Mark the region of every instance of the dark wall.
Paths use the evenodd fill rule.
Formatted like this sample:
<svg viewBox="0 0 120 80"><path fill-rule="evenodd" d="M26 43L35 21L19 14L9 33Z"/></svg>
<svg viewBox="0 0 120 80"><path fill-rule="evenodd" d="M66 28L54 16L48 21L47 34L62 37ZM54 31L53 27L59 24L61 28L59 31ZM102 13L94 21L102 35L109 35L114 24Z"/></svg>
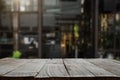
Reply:
<svg viewBox="0 0 120 80"><path fill-rule="evenodd" d="M116 12L120 11L119 7L120 9L120 0L98 0L100 1L100 5L99 8L101 13L110 13L116 11Z"/></svg>

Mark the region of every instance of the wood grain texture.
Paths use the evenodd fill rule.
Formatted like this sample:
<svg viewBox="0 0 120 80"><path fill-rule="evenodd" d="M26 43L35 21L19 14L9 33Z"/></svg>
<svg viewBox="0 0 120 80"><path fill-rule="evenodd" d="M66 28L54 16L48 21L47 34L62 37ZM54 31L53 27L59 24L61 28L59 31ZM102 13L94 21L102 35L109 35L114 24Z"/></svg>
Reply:
<svg viewBox="0 0 120 80"><path fill-rule="evenodd" d="M111 59L109 59L109 61L113 61L112 62L120 64L120 61L115 60Z"/></svg>
<svg viewBox="0 0 120 80"><path fill-rule="evenodd" d="M14 78L16 77L2 77L0 80L35 80L35 78L31 77L25 77L27 78L19 77Z"/></svg>
<svg viewBox="0 0 120 80"><path fill-rule="evenodd" d="M63 64L63 59L51 59L46 63L49 64Z"/></svg>
<svg viewBox="0 0 120 80"><path fill-rule="evenodd" d="M77 60L71 59L65 59L64 62L65 65L67 70L70 75L70 77L77 77L75 78L80 77L95 77L92 73L87 70L84 66L81 66L84 64L79 65L76 61Z"/></svg>
<svg viewBox="0 0 120 80"><path fill-rule="evenodd" d="M72 78L69 80L120 80L120 78L112 77L84 77L80 78Z"/></svg>
<svg viewBox="0 0 120 80"><path fill-rule="evenodd" d="M106 70L116 75L118 76L116 77L120 77L120 64L115 62L108 59L96 59L98 60L94 59L89 60L91 59L87 60L88 61Z"/></svg>
<svg viewBox="0 0 120 80"><path fill-rule="evenodd" d="M33 77L38 74L39 71L41 70L48 60L46 60L48 59L44 60L40 59L42 60L39 59L37 60L30 60L30 62L28 62L28 63L21 66L14 70L9 73L8 73L3 76L12 77Z"/></svg>
<svg viewBox="0 0 120 80"><path fill-rule="evenodd" d="M79 59L75 61L80 65L82 65L85 69L86 67L86 71L87 70L93 74L94 75L96 76L94 77L117 77L117 76L106 70L102 68L100 68L100 67L93 64L87 61L82 59Z"/></svg>
<svg viewBox="0 0 120 80"><path fill-rule="evenodd" d="M0 59L0 80L120 80L120 62L114 60L104 59L16 59L6 58L4 59Z"/></svg>
<svg viewBox="0 0 120 80"><path fill-rule="evenodd" d="M10 59L6 58L7 59L2 59L4 60L0 61L0 76L2 76L7 73L19 67L20 66L21 66L27 63L28 62L30 61L28 60L20 59L22 60L16 59L18 60L14 59Z"/></svg>
<svg viewBox="0 0 120 80"><path fill-rule="evenodd" d="M42 80L40 79L45 80L68 80L66 79L70 77L69 76L67 72L63 63L62 59L52 59L48 61L48 62L44 67L39 73L36 77L37 79Z"/></svg>

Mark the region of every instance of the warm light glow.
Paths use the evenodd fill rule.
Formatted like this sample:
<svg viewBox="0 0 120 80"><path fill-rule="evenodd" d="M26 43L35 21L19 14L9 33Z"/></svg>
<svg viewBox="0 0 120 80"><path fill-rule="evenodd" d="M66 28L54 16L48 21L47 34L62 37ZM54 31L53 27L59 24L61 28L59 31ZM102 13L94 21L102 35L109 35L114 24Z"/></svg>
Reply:
<svg viewBox="0 0 120 80"><path fill-rule="evenodd" d="M120 19L120 18L119 14L116 14L116 20L119 21Z"/></svg>
<svg viewBox="0 0 120 80"><path fill-rule="evenodd" d="M64 42L63 44L62 42L61 47L64 48L65 46Z"/></svg>
<svg viewBox="0 0 120 80"><path fill-rule="evenodd" d="M105 14L102 14L101 17L101 27L106 31L108 27L107 17L109 17Z"/></svg>

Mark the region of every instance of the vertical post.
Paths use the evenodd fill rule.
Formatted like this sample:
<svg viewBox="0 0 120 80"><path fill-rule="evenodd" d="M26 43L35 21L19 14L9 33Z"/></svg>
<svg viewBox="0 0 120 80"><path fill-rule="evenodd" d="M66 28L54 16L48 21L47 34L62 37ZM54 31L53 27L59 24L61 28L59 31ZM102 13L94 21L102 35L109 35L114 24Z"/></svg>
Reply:
<svg viewBox="0 0 120 80"><path fill-rule="evenodd" d="M19 8L18 4L18 0L13 0L14 10L12 17L13 15L13 31L14 43L15 41L14 45L14 49L17 50L18 48L18 12Z"/></svg>
<svg viewBox="0 0 120 80"><path fill-rule="evenodd" d="M18 18L18 14L17 13L13 13L13 31L14 43L15 41L14 45L14 49L17 50L18 48L18 20L17 22Z"/></svg>
<svg viewBox="0 0 120 80"><path fill-rule="evenodd" d="M42 58L42 0L38 0L38 44L39 42L38 49L38 57L41 58Z"/></svg>
<svg viewBox="0 0 120 80"><path fill-rule="evenodd" d="M0 11L0 27L2 27L2 11ZM2 31L0 28L0 33Z"/></svg>
<svg viewBox="0 0 120 80"><path fill-rule="evenodd" d="M116 54L116 22L115 15L116 17L116 12L115 9L113 13L114 17L113 15L114 19L114 24L113 22L114 26L113 24L114 29L113 38L113 53Z"/></svg>
<svg viewBox="0 0 120 80"><path fill-rule="evenodd" d="M93 49L94 55L94 57L98 57L98 34L99 36L98 32L99 22L98 24L99 18L99 0L92 0L92 16L93 20L92 18L93 23L92 21L93 27L93 32L94 30L93 36L94 34L93 39L93 47L94 51Z"/></svg>
<svg viewBox="0 0 120 80"><path fill-rule="evenodd" d="M78 47L79 46L75 45L75 58L78 58Z"/></svg>
<svg viewBox="0 0 120 80"><path fill-rule="evenodd" d="M113 5L114 4L113 8L114 6L113 13L113 17L114 21L113 24L114 24L113 27L114 27L113 30L114 28L113 39L113 53L116 54L116 38L117 40L116 33L116 5L117 1L114 1Z"/></svg>

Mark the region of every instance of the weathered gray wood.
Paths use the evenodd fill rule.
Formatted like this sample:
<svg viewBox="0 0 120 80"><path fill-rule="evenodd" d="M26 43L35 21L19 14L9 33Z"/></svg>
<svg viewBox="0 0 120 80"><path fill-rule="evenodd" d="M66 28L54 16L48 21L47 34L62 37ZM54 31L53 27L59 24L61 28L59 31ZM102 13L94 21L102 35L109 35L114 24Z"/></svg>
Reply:
<svg viewBox="0 0 120 80"><path fill-rule="evenodd" d="M63 59L51 59L46 63L49 64L63 64Z"/></svg>
<svg viewBox="0 0 120 80"><path fill-rule="evenodd" d="M79 78L80 77L76 78L72 78L69 80L120 80L120 78L112 77L85 77Z"/></svg>
<svg viewBox="0 0 120 80"><path fill-rule="evenodd" d="M79 59L75 61L78 63L78 64L83 66L83 67L94 75L96 76L94 77L116 77L116 75L115 75L110 72L105 70L106 69L100 68L100 67L95 65L91 63L86 60L86 61L82 59Z"/></svg>
<svg viewBox="0 0 120 80"><path fill-rule="evenodd" d="M0 80L35 80L35 78L31 77L2 77Z"/></svg>
<svg viewBox="0 0 120 80"><path fill-rule="evenodd" d="M3 76L10 77L33 77L38 74L39 71L41 70L48 60L46 59L47 60L40 59L42 60L39 59L37 60L32 60L26 64L23 65L14 70L9 73L8 73Z"/></svg>
<svg viewBox="0 0 120 80"><path fill-rule="evenodd" d="M92 60L89 59L88 61L106 70L116 75L118 76L116 77L120 77L120 64L114 62L108 59L90 59Z"/></svg>
<svg viewBox="0 0 120 80"><path fill-rule="evenodd" d="M111 59L108 59L111 61L115 63L116 63L120 64L120 61Z"/></svg>
<svg viewBox="0 0 120 80"><path fill-rule="evenodd" d="M69 76L65 68L64 64L62 64L62 59L57 59L55 60L54 58L53 60L49 60L49 61L39 73L36 77L38 80L42 80L40 79L45 80L66 80L70 77ZM52 63L52 61L53 61L53 62ZM57 64L57 62L58 62L58 63Z"/></svg>
<svg viewBox="0 0 120 80"><path fill-rule="evenodd" d="M0 61L0 76L2 76L7 73L13 70L22 65L23 65L29 61L30 60L26 60L22 59L21 60L17 59L2 59L4 60Z"/></svg>
<svg viewBox="0 0 120 80"><path fill-rule="evenodd" d="M69 72L71 78L72 77L77 77L75 78L80 77L96 77L84 67L82 65L84 64L79 65L76 61L78 59L64 59L64 63L66 67L68 72Z"/></svg>
<svg viewBox="0 0 120 80"><path fill-rule="evenodd" d="M37 78L43 78L56 77L69 77L67 72L63 64L46 64L44 67L39 73L36 77Z"/></svg>
<svg viewBox="0 0 120 80"><path fill-rule="evenodd" d="M10 63L15 61L17 59L9 58L2 58L4 59L0 59L0 66L4 65L5 64L10 64Z"/></svg>
<svg viewBox="0 0 120 80"><path fill-rule="evenodd" d="M100 59L14 59L7 58L3 59L0 59L0 71L1 75L0 80L120 80L120 66L119 62L115 61L116 60Z"/></svg>

